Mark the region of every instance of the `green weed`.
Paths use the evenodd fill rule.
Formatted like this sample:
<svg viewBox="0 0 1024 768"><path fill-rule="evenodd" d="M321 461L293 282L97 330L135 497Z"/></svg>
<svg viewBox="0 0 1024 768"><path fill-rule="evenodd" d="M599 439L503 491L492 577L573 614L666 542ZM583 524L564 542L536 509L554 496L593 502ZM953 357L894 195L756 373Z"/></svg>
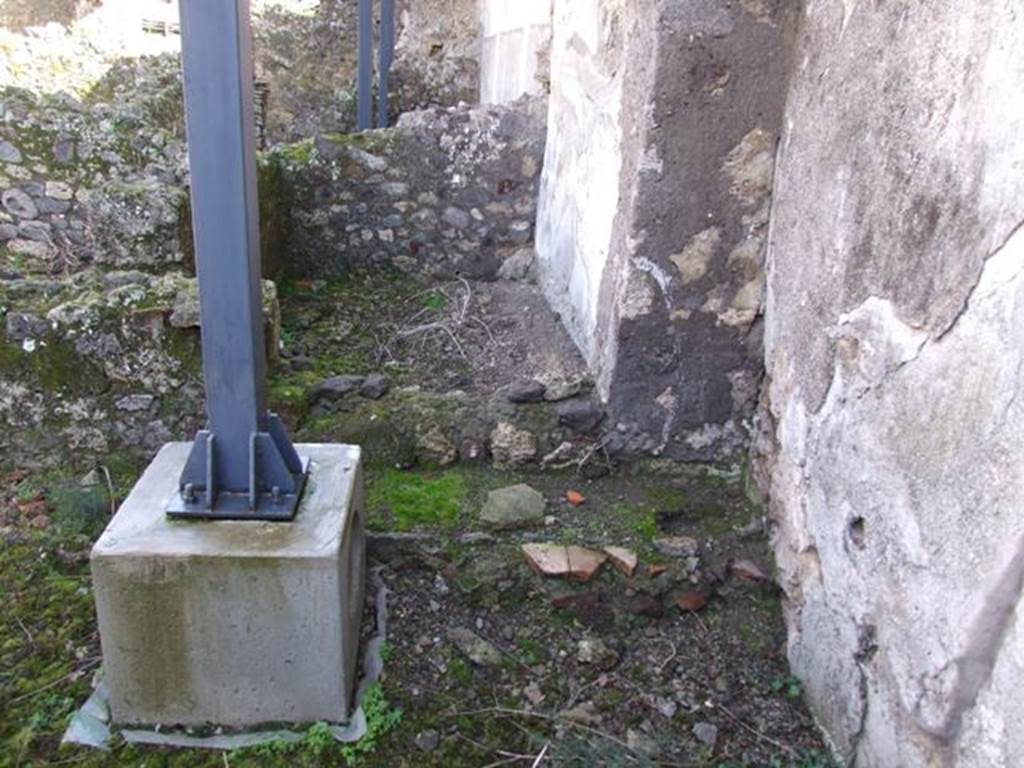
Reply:
<svg viewBox="0 0 1024 768"><path fill-rule="evenodd" d="M349 766L357 765L360 758L374 752L378 747L382 738L401 723L403 716L402 710L394 707L388 702L380 685L376 684L367 689L362 702L367 724L367 731L360 740L352 744L342 745L340 752Z"/></svg>
<svg viewBox="0 0 1024 768"><path fill-rule="evenodd" d="M446 297L438 291L431 291L426 294L423 300L423 307L429 309L436 311L439 311L445 308L447 301Z"/></svg>
<svg viewBox="0 0 1024 768"><path fill-rule="evenodd" d="M799 699L803 694L802 683L796 677L790 676L785 678L776 678L771 681L770 688L773 693L781 694L790 699Z"/></svg>

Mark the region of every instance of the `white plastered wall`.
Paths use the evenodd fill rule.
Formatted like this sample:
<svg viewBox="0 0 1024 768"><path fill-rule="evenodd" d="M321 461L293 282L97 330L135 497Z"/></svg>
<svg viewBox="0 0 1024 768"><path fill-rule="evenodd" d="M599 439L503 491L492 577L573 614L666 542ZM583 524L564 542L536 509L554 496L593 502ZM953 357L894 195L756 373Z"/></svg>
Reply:
<svg viewBox="0 0 1024 768"><path fill-rule="evenodd" d="M533 95L542 94L547 77L546 60L551 40L551 20L553 0L481 0L481 102L487 104L500 104L512 101L525 94Z"/></svg>
<svg viewBox="0 0 1024 768"><path fill-rule="evenodd" d="M599 351L595 347L601 279L610 255L614 221L619 205L620 173L622 165L622 107L623 85L620 47L609 44L608 7L621 4L621 0L588 1L554 0L548 133L538 209L536 244L541 282L549 302L560 313L575 341L592 365Z"/></svg>

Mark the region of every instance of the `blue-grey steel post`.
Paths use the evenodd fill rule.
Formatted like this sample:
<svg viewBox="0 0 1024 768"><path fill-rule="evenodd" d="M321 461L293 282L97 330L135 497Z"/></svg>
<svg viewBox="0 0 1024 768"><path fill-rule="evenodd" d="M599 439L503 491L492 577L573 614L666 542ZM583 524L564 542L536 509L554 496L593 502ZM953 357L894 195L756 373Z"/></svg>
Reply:
<svg viewBox="0 0 1024 768"><path fill-rule="evenodd" d="M393 62L394 44L394 0L381 0L381 11L379 53L378 122L378 127L387 127L389 123L389 74Z"/></svg>
<svg viewBox="0 0 1024 768"><path fill-rule="evenodd" d="M358 64L357 87L357 126L359 130L367 130L372 128L373 111L372 106L373 50L373 5L372 0L359 0L358 9Z"/></svg>
<svg viewBox="0 0 1024 768"><path fill-rule="evenodd" d="M186 122L191 180L192 218L199 288L203 361L209 425L197 435L180 483L180 492L167 510L172 516L290 519L295 511L306 471L277 417L266 411L265 390L266 364L261 287L250 17L249 0L180 0Z"/></svg>

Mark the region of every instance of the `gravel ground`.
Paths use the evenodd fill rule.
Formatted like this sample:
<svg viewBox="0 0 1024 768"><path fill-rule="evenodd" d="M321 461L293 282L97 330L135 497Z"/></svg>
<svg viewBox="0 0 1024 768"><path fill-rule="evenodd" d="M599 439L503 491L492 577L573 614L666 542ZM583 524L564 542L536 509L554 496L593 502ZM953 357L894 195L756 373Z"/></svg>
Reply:
<svg viewBox="0 0 1024 768"><path fill-rule="evenodd" d="M547 765L669 765L828 766L823 745L803 702L800 686L787 672L779 596L770 579L769 550L737 486L725 481L614 477L585 482L571 476L526 478L548 498L550 516L541 528L481 537L470 524L458 530L401 536L377 534L372 548L389 588L391 657L384 685L406 713L406 726L381 764L486 765L506 761L528 765L542 752ZM608 563L585 585L541 576L529 568L520 546L527 541L578 543L597 550L606 545L626 545L640 556L637 571L629 577ZM698 556L690 560L662 555L657 546L663 536L688 536L699 542ZM579 490L586 500L578 509L563 501L567 489Z"/></svg>

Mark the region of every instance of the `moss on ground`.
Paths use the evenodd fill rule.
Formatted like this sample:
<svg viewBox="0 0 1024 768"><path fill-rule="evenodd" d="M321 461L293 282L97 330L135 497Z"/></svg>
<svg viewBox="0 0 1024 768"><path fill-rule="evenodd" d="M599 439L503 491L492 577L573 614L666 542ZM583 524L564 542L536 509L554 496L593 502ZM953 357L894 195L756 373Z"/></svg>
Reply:
<svg viewBox="0 0 1024 768"><path fill-rule="evenodd" d="M467 511L466 506L467 492L465 480L459 470L451 470L443 472L411 472L388 468L367 474L367 490L368 524L371 528L381 529L392 528L404 532L420 525L448 527L454 526Z"/></svg>
<svg viewBox="0 0 1024 768"><path fill-rule="evenodd" d="M0 553L0 580L4 585L0 645L0 709L4 714L0 721L0 765L49 765L70 715L88 694L91 675L99 663L87 566L83 562L63 560L47 535L34 534L17 543L8 543Z"/></svg>

